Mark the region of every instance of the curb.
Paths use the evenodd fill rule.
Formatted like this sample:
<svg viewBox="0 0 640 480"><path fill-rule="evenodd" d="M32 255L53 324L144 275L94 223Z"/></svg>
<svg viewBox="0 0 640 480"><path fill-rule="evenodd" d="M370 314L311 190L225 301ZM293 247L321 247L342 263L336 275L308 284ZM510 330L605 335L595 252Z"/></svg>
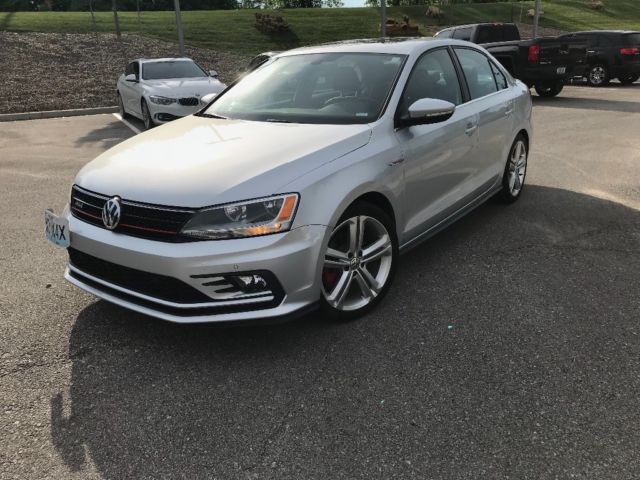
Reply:
<svg viewBox="0 0 640 480"><path fill-rule="evenodd" d="M17 121L39 119L45 119L63 117L79 116L114 113L118 112L118 107L104 107L88 108L63 110L45 111L20 113L0 114L0 122Z"/></svg>

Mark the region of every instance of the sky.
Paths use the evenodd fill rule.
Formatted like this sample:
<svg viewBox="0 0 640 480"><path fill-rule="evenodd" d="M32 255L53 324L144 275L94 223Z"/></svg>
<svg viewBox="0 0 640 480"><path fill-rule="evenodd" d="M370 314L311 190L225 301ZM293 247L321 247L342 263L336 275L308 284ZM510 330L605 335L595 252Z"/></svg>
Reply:
<svg viewBox="0 0 640 480"><path fill-rule="evenodd" d="M342 0L344 4L344 7L363 7L364 5L364 0Z"/></svg>

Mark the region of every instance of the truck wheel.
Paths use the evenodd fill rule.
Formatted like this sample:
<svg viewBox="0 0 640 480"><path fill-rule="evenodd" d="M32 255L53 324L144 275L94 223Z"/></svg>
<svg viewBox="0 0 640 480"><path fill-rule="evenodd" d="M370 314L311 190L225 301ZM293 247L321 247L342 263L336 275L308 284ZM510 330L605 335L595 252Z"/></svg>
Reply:
<svg viewBox="0 0 640 480"><path fill-rule="evenodd" d="M534 86L536 93L541 97L550 98L556 96L563 90L564 84L559 82L554 84L542 84Z"/></svg>
<svg viewBox="0 0 640 480"><path fill-rule="evenodd" d="M631 75L622 76L618 78L621 84L624 85L629 85L633 83L639 79L640 75L634 74L629 74Z"/></svg>
<svg viewBox="0 0 640 480"><path fill-rule="evenodd" d="M587 74L587 81L589 85L595 87L605 86L610 82L609 74L608 70L606 66L601 64L598 64L591 66Z"/></svg>

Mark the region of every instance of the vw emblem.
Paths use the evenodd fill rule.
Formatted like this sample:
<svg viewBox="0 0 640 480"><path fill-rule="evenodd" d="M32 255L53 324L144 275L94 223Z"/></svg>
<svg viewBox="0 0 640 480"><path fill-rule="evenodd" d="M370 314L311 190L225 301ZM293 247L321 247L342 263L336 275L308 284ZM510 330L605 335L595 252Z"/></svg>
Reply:
<svg viewBox="0 0 640 480"><path fill-rule="evenodd" d="M118 225L120 221L121 213L121 201L119 197L115 196L106 202L103 207L102 213L102 217L103 223L106 228L110 230L114 230Z"/></svg>

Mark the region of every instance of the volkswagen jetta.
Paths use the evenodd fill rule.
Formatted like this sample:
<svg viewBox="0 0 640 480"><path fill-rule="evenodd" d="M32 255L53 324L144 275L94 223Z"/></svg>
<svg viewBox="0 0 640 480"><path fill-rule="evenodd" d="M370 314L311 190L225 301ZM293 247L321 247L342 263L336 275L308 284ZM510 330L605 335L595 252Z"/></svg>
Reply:
<svg viewBox="0 0 640 480"><path fill-rule="evenodd" d="M200 112L129 139L100 155L79 172L72 188L70 203L61 216L46 212L47 235L51 241L68 248L69 260L65 275L71 283L106 300L143 313L176 322L238 321L299 313L319 305L327 315L343 320L359 316L373 308L389 290L400 252L419 243L494 195L513 203L523 191L531 136L531 98L526 86L509 75L484 49L469 43L455 40L416 39L401 41L359 41L299 49L280 54L230 88Z"/></svg>

